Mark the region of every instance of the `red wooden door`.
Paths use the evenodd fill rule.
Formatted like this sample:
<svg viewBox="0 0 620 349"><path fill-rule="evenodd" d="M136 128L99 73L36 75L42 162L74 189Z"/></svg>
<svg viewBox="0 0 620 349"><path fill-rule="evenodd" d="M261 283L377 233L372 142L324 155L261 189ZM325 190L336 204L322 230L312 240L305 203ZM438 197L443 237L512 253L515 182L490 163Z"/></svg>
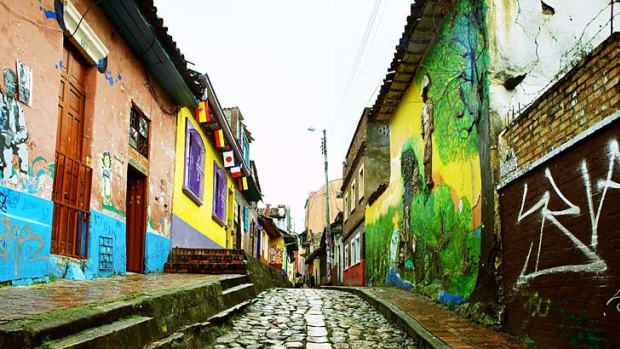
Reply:
<svg viewBox="0 0 620 349"><path fill-rule="evenodd" d="M126 203L127 207L126 216L126 243L127 271L142 273L144 272L144 258L145 244L146 222L146 177L130 167L129 166L127 182L127 192Z"/></svg>
<svg viewBox="0 0 620 349"><path fill-rule="evenodd" d="M65 45L63 53L63 60L58 105L58 121L54 180L52 196L54 204L54 212L52 230L52 253L82 258L87 257L88 226L90 211L90 198L92 179L92 169L86 166L82 161L82 151L84 136L84 118L85 84L87 67L78 54Z"/></svg>

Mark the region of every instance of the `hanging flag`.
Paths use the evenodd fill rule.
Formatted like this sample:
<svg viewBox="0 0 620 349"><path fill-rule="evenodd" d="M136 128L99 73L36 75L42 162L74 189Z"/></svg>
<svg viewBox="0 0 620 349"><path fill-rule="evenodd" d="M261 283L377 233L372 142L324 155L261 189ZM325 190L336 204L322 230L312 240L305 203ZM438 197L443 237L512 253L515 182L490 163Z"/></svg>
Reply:
<svg viewBox="0 0 620 349"><path fill-rule="evenodd" d="M225 146L224 143L224 138L222 129L221 129L214 131L214 135L217 149L218 148L221 148Z"/></svg>
<svg viewBox="0 0 620 349"><path fill-rule="evenodd" d="M241 190L247 190L248 188L247 179L248 178L244 176L244 177L238 179L238 189Z"/></svg>
<svg viewBox="0 0 620 349"><path fill-rule="evenodd" d="M199 123L205 123L210 121L210 115L209 111L208 102L204 101L201 101L195 110L196 117L196 121Z"/></svg>
<svg viewBox="0 0 620 349"><path fill-rule="evenodd" d="M241 165L236 165L238 166L231 167L230 170L232 177L235 178L241 177L242 173L241 169Z"/></svg>
<svg viewBox="0 0 620 349"><path fill-rule="evenodd" d="M232 167L235 165L234 160L234 156L233 151L226 151L222 153L222 154L225 168Z"/></svg>

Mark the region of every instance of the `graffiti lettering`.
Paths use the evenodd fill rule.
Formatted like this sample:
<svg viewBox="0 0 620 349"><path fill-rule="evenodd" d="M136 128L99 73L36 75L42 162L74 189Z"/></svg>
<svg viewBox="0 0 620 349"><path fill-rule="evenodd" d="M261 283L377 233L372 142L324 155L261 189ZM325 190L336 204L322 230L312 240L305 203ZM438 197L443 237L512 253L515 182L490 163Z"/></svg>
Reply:
<svg viewBox="0 0 620 349"><path fill-rule="evenodd" d="M5 214L7 211L7 203L6 205L7 199L6 194L2 192L0 192L0 211L4 212Z"/></svg>
<svg viewBox="0 0 620 349"><path fill-rule="evenodd" d="M3 228L3 232L0 235L1 244L0 245L0 258L8 261L12 255L12 261L14 264L14 273L16 278L19 274L19 270L24 268L25 264L46 258L41 253L45 244L43 237L33 233L32 228L28 225L21 226L17 224L12 225L10 217L0 218L0 224Z"/></svg>
<svg viewBox="0 0 620 349"><path fill-rule="evenodd" d="M606 306L608 306L614 302L617 302L616 306L616 310L620 312L620 289L606 302Z"/></svg>
<svg viewBox="0 0 620 349"><path fill-rule="evenodd" d="M531 293L524 291L520 295L527 297L527 299L522 307L525 309L534 317L536 316L541 317L546 317L549 312L551 300L548 298L544 299L535 291Z"/></svg>
<svg viewBox="0 0 620 349"><path fill-rule="evenodd" d="M540 210L541 221L536 260L534 267L534 271L528 272L534 242L532 242L523 267L515 285L515 290L538 276L556 273L577 272L599 273L607 270L607 264L600 258L596 252L598 244L598 223L608 189L620 189L620 184L611 180L616 165L620 166L620 152L618 142L615 140L609 143L609 166L606 179L598 181L597 186L601 193L600 200L596 209L593 201L592 184L587 164L584 160L581 165L581 171L584 184L591 227L591 234L589 246L582 241L560 222L559 217L566 216L576 216L580 214L581 209L568 200L556 184L549 169L545 169L545 176L555 193L566 205L565 209L557 211L552 211L548 207L551 196L550 192L546 191L539 200L528 210L524 213L524 205L527 198L528 188L527 182L524 186L522 202L517 221L518 222ZM564 265L539 269L539 263L544 232L545 221L548 221L558 228L573 243L574 247L586 257L588 262L581 264Z"/></svg>

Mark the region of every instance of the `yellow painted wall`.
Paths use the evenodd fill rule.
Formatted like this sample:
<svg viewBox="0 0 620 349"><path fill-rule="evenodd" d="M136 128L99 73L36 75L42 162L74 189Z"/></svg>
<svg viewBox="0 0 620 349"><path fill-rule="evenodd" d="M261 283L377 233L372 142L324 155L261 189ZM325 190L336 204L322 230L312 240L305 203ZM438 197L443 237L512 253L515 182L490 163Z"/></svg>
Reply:
<svg viewBox="0 0 620 349"><path fill-rule="evenodd" d="M214 183L213 179L214 161L223 168L223 161L221 153L210 142L194 119L192 112L185 107L180 110L177 120L175 171L173 201L172 212L192 227L224 248L232 248L232 228L226 229L212 218L213 206L213 191ZM186 119L189 119L192 124L202 137L205 149L203 196L203 204L199 206L183 192L185 147L186 139ZM228 195L227 220L232 221L234 206L230 204L235 200ZM227 193L234 192L234 181L227 172Z"/></svg>
<svg viewBox="0 0 620 349"><path fill-rule="evenodd" d="M386 213L389 207L397 206L402 197L403 189L400 155L403 147L407 140L413 141L416 149L424 149L424 141L422 137L421 115L423 107L420 91L420 85L414 81L403 97L401 102L390 120L390 149L391 163L390 184L386 190L373 205L367 207L365 217L367 222L373 222L380 216ZM449 162L443 165L435 145L433 151L433 179L436 185L444 183L450 186L454 191L455 203L458 207L458 197L465 196L473 206L479 206L479 196L481 192L481 175L478 155L464 162Z"/></svg>

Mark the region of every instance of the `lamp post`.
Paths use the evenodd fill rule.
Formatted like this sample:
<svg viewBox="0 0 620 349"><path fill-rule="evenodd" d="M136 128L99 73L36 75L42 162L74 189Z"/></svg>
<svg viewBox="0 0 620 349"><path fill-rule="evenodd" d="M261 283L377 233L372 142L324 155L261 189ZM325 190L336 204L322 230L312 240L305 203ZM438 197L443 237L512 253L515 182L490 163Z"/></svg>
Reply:
<svg viewBox="0 0 620 349"><path fill-rule="evenodd" d="M326 282L331 285L331 277L332 255L331 245L332 239L330 219L330 195L328 173L328 169L327 146L326 129L323 129L322 132L323 133L322 137L321 148L324 159L325 190L325 200L326 222L326 228L325 232L326 236L326 254L327 258L326 269ZM317 130L315 128L311 127L307 129L312 132Z"/></svg>

